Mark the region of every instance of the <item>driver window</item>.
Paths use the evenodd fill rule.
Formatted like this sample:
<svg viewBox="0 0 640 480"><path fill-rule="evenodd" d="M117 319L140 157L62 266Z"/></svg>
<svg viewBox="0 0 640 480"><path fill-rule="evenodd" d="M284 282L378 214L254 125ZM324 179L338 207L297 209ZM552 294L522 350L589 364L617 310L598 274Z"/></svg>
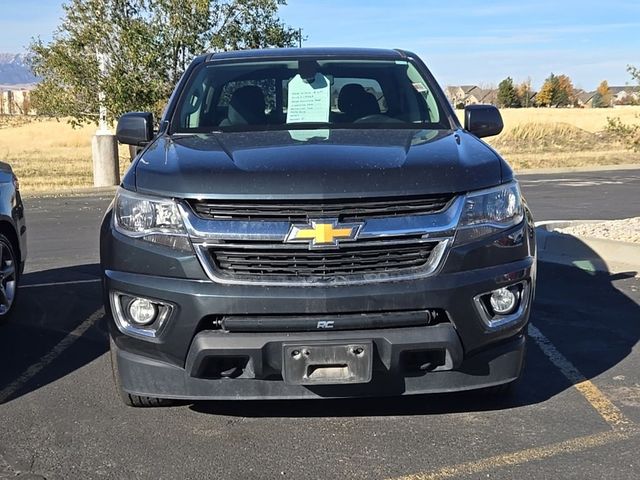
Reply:
<svg viewBox="0 0 640 480"><path fill-rule="evenodd" d="M436 101L432 93L419 74L413 66L413 65L408 64L407 75L411 82L413 87L417 93L419 98L425 102L429 118L428 121L432 123L437 123L440 121L439 112Z"/></svg>
<svg viewBox="0 0 640 480"><path fill-rule="evenodd" d="M202 91L199 87L198 89L194 89L189 98L186 111L184 112L183 125L189 128L195 128L199 126L200 122L200 114L202 103Z"/></svg>

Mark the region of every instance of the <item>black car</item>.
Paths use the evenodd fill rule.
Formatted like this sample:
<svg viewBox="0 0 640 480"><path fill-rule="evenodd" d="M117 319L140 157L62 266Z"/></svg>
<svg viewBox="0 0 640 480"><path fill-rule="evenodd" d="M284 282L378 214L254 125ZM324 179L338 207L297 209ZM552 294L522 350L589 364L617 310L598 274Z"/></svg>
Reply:
<svg viewBox="0 0 640 480"><path fill-rule="evenodd" d="M0 323L9 319L12 313L18 291L18 283L24 268L27 254L26 241L26 228L23 205L19 189L19 183L9 164L0 161Z"/></svg>
<svg viewBox="0 0 640 480"><path fill-rule="evenodd" d="M535 227L510 166L480 138L502 131L501 115L493 106L468 106L463 127L428 69L414 53L398 50L344 49L277 49L208 54L195 59L182 77L155 132L151 113L129 113L120 118L116 134L121 143L144 147L129 170L101 227L101 249L105 302L111 315L111 352L115 378L126 404L137 406L162 405L173 399L276 399L395 395L481 389L504 390L522 375L526 330L536 279Z"/></svg>

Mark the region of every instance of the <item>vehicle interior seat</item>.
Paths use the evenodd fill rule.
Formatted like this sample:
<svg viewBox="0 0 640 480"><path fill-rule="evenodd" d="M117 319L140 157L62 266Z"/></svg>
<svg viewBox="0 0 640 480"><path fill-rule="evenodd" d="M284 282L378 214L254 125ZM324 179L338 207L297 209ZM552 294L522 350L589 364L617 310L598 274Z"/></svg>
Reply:
<svg viewBox="0 0 640 480"><path fill-rule="evenodd" d="M360 118L371 115L380 114L380 110L378 102L376 98L373 94L367 92L362 85L354 83L344 85L339 94L338 99L338 108L344 115L340 120L344 122L352 122Z"/></svg>
<svg viewBox="0 0 640 480"><path fill-rule="evenodd" d="M260 87L251 85L241 87L234 91L229 102L227 117L220 122L219 126L252 125L263 125L267 123L267 118L265 112L266 104L264 95Z"/></svg>

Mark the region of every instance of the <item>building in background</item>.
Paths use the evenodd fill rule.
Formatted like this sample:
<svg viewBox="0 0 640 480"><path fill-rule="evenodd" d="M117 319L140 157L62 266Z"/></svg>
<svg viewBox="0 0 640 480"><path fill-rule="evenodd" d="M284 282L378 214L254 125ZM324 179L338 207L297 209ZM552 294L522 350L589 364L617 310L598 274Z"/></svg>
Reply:
<svg viewBox="0 0 640 480"><path fill-rule="evenodd" d="M23 89L4 89L0 87L0 115L36 115L36 111L31 107L30 90L25 88Z"/></svg>
<svg viewBox="0 0 640 480"><path fill-rule="evenodd" d="M463 108L468 105L477 104L496 104L497 100L497 89L483 89L475 85L464 85L460 86L449 86L445 88L445 94L451 103L456 108Z"/></svg>

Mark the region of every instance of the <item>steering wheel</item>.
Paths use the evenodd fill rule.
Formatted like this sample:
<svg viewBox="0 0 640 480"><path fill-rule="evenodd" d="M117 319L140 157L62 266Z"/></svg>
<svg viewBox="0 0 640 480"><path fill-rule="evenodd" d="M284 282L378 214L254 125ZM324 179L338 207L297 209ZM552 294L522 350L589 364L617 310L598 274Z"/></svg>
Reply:
<svg viewBox="0 0 640 480"><path fill-rule="evenodd" d="M352 123L403 123L402 120L381 114L371 114L357 119Z"/></svg>

